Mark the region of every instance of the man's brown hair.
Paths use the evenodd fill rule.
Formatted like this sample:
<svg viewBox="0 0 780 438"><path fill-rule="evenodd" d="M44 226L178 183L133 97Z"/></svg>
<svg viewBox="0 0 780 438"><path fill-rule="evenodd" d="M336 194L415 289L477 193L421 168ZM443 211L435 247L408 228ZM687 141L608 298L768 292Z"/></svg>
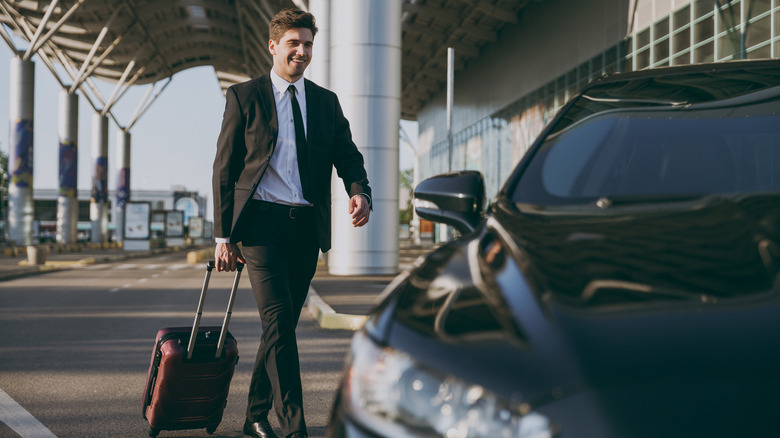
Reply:
<svg viewBox="0 0 780 438"><path fill-rule="evenodd" d="M270 39L277 42L281 39L288 30L296 28L307 28L312 32L312 36L316 36L317 30L314 16L308 12L293 8L287 8L278 12L272 19L269 24L269 31Z"/></svg>

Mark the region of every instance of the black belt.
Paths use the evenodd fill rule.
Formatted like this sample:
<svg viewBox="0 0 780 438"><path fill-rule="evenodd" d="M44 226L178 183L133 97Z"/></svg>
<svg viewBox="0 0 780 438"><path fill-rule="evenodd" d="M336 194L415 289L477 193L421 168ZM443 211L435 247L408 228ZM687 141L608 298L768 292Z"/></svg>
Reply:
<svg viewBox="0 0 780 438"><path fill-rule="evenodd" d="M296 206L281 204L259 200L252 199L250 205L257 211L266 212L283 216L290 219L301 219L311 217L313 210L313 206Z"/></svg>

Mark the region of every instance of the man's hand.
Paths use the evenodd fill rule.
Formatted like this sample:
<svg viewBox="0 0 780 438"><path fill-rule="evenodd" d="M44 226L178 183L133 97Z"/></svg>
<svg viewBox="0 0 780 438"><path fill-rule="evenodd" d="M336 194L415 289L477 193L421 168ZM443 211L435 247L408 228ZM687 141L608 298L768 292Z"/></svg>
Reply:
<svg viewBox="0 0 780 438"><path fill-rule="evenodd" d="M352 217L352 223L353 227L361 227L368 223L369 220L370 210L369 202L365 196L359 194L351 197L349 201L349 212Z"/></svg>
<svg viewBox="0 0 780 438"><path fill-rule="evenodd" d="M215 265L218 272L223 271L235 271L237 262L246 263L237 245L229 243L217 243L215 251Z"/></svg>

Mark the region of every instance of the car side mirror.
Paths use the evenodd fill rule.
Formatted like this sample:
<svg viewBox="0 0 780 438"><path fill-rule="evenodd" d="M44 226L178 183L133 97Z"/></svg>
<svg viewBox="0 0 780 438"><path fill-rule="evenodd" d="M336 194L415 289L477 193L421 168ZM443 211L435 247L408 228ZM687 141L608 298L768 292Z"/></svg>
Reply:
<svg viewBox="0 0 780 438"><path fill-rule="evenodd" d="M414 206L416 212L421 218L450 225L463 234L474 231L482 220L485 200L484 178L479 171L460 171L434 176L419 183L414 190Z"/></svg>

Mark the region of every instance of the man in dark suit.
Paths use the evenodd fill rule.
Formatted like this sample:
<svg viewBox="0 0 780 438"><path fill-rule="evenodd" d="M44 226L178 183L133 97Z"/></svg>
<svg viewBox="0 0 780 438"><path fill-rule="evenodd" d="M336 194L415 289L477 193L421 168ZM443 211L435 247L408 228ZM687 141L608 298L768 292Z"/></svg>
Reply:
<svg viewBox="0 0 780 438"><path fill-rule="evenodd" d="M296 9L284 9L271 20L269 48L274 64L270 72L258 78L230 87L226 94L226 105L214 163L213 184L216 246L215 259L218 272L235 270L237 261L245 262L262 321L262 337L251 382L244 434L260 438L276 437L266 416L273 405L286 438L306 437L300 371L295 330L320 253L330 249L330 179L334 166L349 196L349 210L353 226L360 227L369 221L371 194L362 156L352 140L350 130L335 94L302 77L311 59L313 42L317 30L313 15Z"/></svg>

